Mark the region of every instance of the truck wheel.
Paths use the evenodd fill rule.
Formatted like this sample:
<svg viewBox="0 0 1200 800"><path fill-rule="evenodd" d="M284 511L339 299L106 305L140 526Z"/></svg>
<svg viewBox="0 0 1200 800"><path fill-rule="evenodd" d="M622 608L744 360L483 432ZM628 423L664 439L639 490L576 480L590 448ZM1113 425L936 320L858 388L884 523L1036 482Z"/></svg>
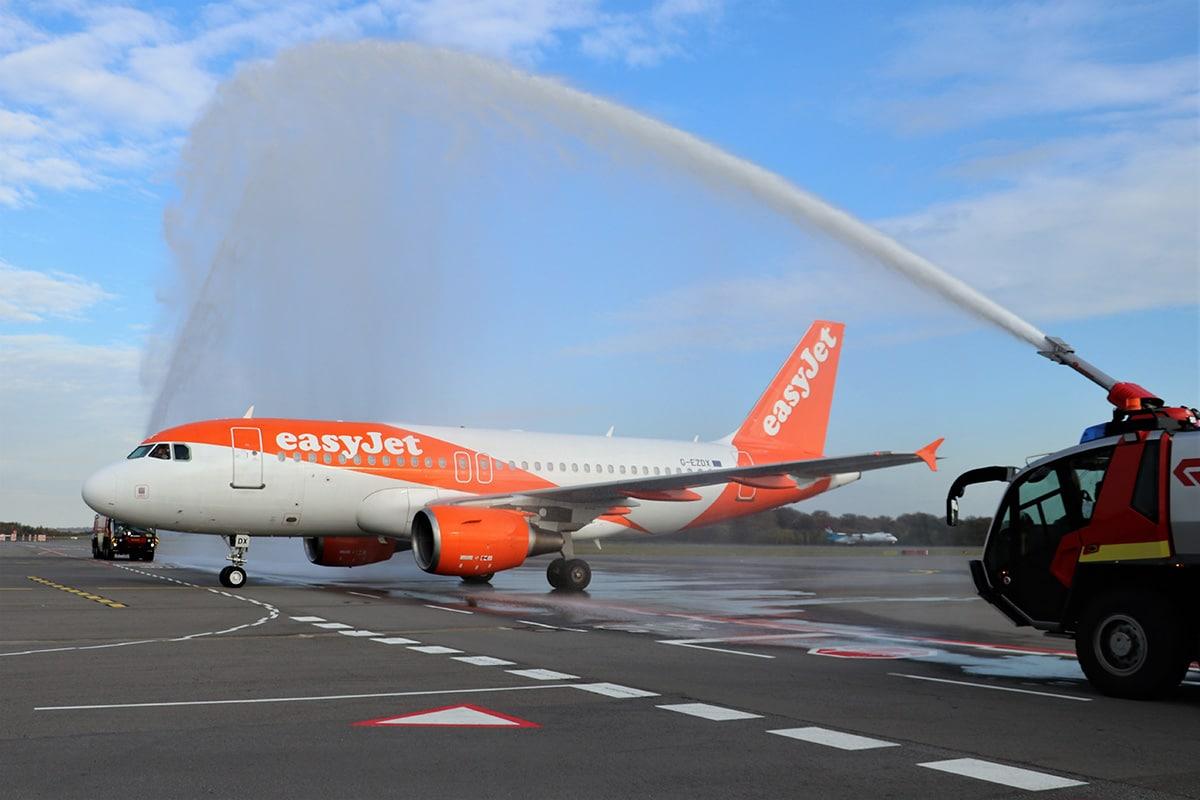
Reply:
<svg viewBox="0 0 1200 800"><path fill-rule="evenodd" d="M100 550L94 538L91 542L92 555L93 559L100 559L101 557Z"/></svg>
<svg viewBox="0 0 1200 800"><path fill-rule="evenodd" d="M149 562L154 560L154 551L147 552L149 553L144 553L142 557L143 560Z"/></svg>
<svg viewBox="0 0 1200 800"><path fill-rule="evenodd" d="M1144 699L1162 695L1178 685L1185 675L1183 629L1169 601L1161 595L1121 592L1097 598L1084 613L1076 637L1076 651L1080 665L1091 683L1104 694L1134 699Z"/></svg>

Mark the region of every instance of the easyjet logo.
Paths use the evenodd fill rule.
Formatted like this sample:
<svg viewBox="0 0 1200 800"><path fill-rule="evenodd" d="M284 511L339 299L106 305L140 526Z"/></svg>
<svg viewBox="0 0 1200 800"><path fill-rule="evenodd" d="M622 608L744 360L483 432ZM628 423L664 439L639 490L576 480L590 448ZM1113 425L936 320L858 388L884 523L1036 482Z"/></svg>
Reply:
<svg viewBox="0 0 1200 800"><path fill-rule="evenodd" d="M385 438L381 432L371 431L364 435L330 434L319 435L310 433L297 434L289 432L281 432L276 437L276 443L280 450L289 451L344 453L349 458L353 458L360 453L373 454L384 452L394 455L421 455L423 451L418 438L412 435L401 437L390 436Z"/></svg>
<svg viewBox="0 0 1200 800"><path fill-rule="evenodd" d="M828 359L830 352L837 347L839 340L832 335L830 328L826 326L821 329L818 341L810 347L804 348L799 357L803 363L784 388L782 397L775 402L770 413L763 419L763 430L769 436L776 436L800 401L808 398L811 394L811 382L819 375L821 366Z"/></svg>

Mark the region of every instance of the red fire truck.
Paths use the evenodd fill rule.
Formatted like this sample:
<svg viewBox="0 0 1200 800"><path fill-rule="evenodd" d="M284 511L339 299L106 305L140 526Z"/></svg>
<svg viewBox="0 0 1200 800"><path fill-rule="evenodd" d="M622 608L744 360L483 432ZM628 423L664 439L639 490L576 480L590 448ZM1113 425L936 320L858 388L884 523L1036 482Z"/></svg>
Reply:
<svg viewBox="0 0 1200 800"><path fill-rule="evenodd" d="M92 543L92 558L112 560L117 554L128 555L130 560L138 560L153 561L159 538L154 530L129 526L122 522L97 514L94 519Z"/></svg>
<svg viewBox="0 0 1200 800"><path fill-rule="evenodd" d="M1109 389L1109 399L1116 407L1112 421L1086 429L1080 443L1021 467L995 466L971 470L956 478L947 496L947 523L957 522L958 500L969 485L993 480L1009 483L989 529L982 560L971 561L971 573L980 595L1016 623L1074 639L1079 663L1091 683L1106 694L1135 698L1158 696L1177 687L1200 652L1200 414L1193 408L1169 408L1137 384L1119 383L1075 356L1060 340L1048 339L1053 348L1043 355L1072 367Z"/></svg>

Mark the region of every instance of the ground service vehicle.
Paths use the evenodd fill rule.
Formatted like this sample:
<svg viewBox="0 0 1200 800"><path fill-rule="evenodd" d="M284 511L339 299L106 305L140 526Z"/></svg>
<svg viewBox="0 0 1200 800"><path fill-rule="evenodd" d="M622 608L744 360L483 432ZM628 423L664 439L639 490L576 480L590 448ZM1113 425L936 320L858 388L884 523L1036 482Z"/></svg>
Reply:
<svg viewBox="0 0 1200 800"><path fill-rule="evenodd" d="M991 481L1009 482L989 530L982 560L971 561L971 572L979 594L1017 624L1074 638L1079 661L1090 682L1106 694L1137 698L1156 696L1180 684L1191 662L1200 658L1200 428L1196 409L1168 407L1137 384L1116 382L1087 363L1074 359L1059 339L1047 341L1063 350L1042 354L1067 364L1100 383L1096 375L1108 380L1109 400L1117 407L1111 422L1087 428L1079 444L1036 460L1024 468L996 466L971 470L956 478L947 497L947 524L956 524L958 501L967 485Z"/></svg>
<svg viewBox="0 0 1200 800"><path fill-rule="evenodd" d="M152 529L130 526L117 520L97 514L93 525L92 552L93 558L111 560L117 555L128 555L130 560L139 560L152 561L158 544L157 533Z"/></svg>

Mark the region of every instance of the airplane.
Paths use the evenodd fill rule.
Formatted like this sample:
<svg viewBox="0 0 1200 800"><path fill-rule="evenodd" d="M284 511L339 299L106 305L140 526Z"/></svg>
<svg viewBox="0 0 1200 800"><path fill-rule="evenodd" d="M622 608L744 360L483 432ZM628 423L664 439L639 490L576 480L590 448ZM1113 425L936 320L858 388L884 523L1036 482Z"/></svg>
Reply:
<svg viewBox="0 0 1200 800"><path fill-rule="evenodd" d="M895 535L885 532L855 533L848 533L836 532L826 527L825 532L827 541L834 544L850 545L865 544L898 544L898 539Z"/></svg>
<svg viewBox="0 0 1200 800"><path fill-rule="evenodd" d="M480 584L536 555L558 553L547 567L547 581L556 590L581 591L591 582L591 566L575 554L575 543L630 532L657 534L680 531L801 501L860 479L861 472L922 462L935 471L939 439L911 453L878 452L840 457L822 456L844 330L842 323L818 320L811 326L736 432L713 442L655 440L377 423L252 417L206 420L169 428L147 437L125 459L101 468L82 484L83 501L99 514L133 525L189 533L219 534L228 538L230 565L220 570L220 583L233 589L244 585L250 540L262 536L303 538L306 557L316 565L350 567L388 560L398 551L411 549L419 569Z"/></svg>

